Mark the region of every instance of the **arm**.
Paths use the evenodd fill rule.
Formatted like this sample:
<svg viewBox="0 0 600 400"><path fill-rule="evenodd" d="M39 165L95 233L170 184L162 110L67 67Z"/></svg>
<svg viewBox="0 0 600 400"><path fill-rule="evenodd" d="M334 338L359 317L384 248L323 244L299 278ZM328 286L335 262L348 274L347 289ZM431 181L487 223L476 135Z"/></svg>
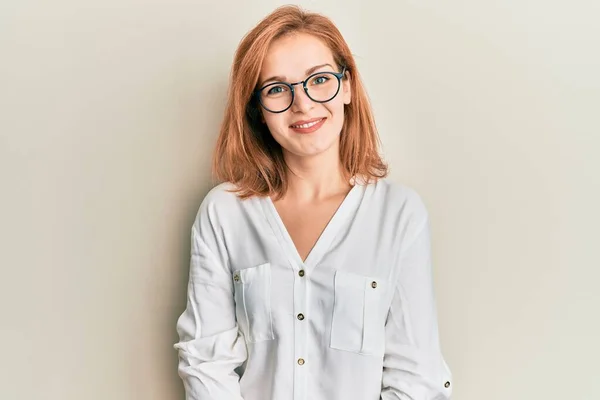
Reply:
<svg viewBox="0 0 600 400"><path fill-rule="evenodd" d="M218 257L208 245L204 237L213 244L213 236L201 235L201 223L196 223L192 229L190 274L187 291L187 307L176 323L179 340L174 346L178 351L179 356L178 373L183 381L187 400L243 400L240 391L239 376L234 370L248 358L245 341L238 331L235 315L235 307L231 275L223 257Z"/></svg>
<svg viewBox="0 0 600 400"><path fill-rule="evenodd" d="M426 218L413 241L402 252L399 259L400 271L386 325L386 344L382 383L381 400L448 400L452 393L452 376L440 350L437 317L432 276L429 220Z"/></svg>

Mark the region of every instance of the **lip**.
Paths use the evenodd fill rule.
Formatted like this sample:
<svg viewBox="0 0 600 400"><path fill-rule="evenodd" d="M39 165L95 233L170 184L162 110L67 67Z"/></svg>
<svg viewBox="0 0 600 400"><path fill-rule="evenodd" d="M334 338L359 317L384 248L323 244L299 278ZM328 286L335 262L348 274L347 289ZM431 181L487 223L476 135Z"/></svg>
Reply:
<svg viewBox="0 0 600 400"><path fill-rule="evenodd" d="M316 131L324 124L327 119L326 117L322 117L320 118L315 118L307 120L303 120L294 122L290 127L292 130L298 133L306 134L307 133L311 133ZM292 126L297 125L298 125L310 123L316 121L320 121L320 122L308 128L295 128Z"/></svg>

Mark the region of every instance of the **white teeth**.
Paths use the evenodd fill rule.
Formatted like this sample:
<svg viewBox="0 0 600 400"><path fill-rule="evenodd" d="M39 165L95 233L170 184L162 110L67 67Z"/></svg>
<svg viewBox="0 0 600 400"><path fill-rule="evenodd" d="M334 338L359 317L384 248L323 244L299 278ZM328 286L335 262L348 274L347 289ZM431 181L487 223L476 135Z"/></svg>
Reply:
<svg viewBox="0 0 600 400"><path fill-rule="evenodd" d="M292 128L301 128L306 129L304 128L309 128L317 124L322 121L322 119L310 123L299 125L292 125Z"/></svg>

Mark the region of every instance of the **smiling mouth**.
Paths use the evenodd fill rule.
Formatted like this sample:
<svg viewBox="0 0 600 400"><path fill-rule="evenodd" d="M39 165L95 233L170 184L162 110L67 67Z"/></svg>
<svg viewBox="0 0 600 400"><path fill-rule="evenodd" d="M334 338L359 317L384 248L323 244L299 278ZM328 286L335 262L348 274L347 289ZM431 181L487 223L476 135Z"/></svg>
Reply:
<svg viewBox="0 0 600 400"><path fill-rule="evenodd" d="M326 118L321 118L314 121L308 123L295 125L291 125L291 128L298 129L307 129L312 127L318 124L324 120Z"/></svg>

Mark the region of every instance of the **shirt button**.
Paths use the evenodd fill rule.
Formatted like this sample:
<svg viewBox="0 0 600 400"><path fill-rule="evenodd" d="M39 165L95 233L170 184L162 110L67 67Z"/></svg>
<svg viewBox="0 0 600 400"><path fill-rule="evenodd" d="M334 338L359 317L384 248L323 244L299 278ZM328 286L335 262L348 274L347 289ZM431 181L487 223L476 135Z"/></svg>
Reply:
<svg viewBox="0 0 600 400"><path fill-rule="evenodd" d="M298 362L299 365L304 365L305 361L303 358L299 358L297 362Z"/></svg>
<svg viewBox="0 0 600 400"><path fill-rule="evenodd" d="M445 382L444 386L446 387L444 388L449 388L450 387L450 383L448 380L447 382Z"/></svg>
<svg viewBox="0 0 600 400"><path fill-rule="evenodd" d="M304 277L305 273L305 272L303 269L298 272L298 273L300 277Z"/></svg>
<svg viewBox="0 0 600 400"><path fill-rule="evenodd" d="M237 274L235 274L234 277L234 281L238 282L240 279L239 275Z"/></svg>
<svg viewBox="0 0 600 400"><path fill-rule="evenodd" d="M305 317L304 316L302 313L299 313L297 316L298 320L304 320Z"/></svg>
<svg viewBox="0 0 600 400"><path fill-rule="evenodd" d="M377 282L375 281L374 280L371 284L372 288L377 288Z"/></svg>

